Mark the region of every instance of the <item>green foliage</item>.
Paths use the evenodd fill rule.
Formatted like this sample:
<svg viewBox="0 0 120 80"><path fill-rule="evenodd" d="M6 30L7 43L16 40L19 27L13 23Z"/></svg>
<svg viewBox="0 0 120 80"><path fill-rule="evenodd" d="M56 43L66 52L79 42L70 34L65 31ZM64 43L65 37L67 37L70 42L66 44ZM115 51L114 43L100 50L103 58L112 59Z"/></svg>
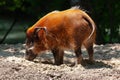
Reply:
<svg viewBox="0 0 120 80"><path fill-rule="evenodd" d="M120 8L119 4L120 6L120 1L118 0L114 1L116 0L110 0L112 1L106 0L94 0L92 4L94 5L94 12L93 16L97 22L97 26L98 26L100 27L102 36L100 36L104 38L104 42L106 43L107 42L113 43L114 42L120 42L119 39L120 41L120 21L119 23L120 19L120 15L119 17L120 13Z"/></svg>

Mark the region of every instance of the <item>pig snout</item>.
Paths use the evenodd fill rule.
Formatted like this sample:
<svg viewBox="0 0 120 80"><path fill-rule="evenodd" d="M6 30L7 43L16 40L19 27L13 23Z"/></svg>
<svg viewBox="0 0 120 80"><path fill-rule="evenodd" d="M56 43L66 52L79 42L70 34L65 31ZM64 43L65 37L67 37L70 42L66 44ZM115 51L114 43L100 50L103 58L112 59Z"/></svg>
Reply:
<svg viewBox="0 0 120 80"><path fill-rule="evenodd" d="M26 49L26 53L25 58L27 60L32 61L36 58L37 54L33 54L35 53L31 50L33 49Z"/></svg>

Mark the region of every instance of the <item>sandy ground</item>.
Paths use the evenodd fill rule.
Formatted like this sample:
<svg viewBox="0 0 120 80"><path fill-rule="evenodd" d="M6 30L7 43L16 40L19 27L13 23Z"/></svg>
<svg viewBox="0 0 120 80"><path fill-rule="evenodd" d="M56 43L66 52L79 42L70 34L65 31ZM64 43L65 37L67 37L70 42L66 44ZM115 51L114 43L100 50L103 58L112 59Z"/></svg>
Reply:
<svg viewBox="0 0 120 80"><path fill-rule="evenodd" d="M59 66L54 65L53 62L53 56L51 52L49 51L44 52L44 54L38 56L34 61L35 62L31 62L24 59L25 50L23 44L18 44L14 45L8 44L1 44L0 47L0 80L120 80L120 44L113 44L99 45L95 45L94 47L94 51L95 63L91 65L87 63L88 55L84 48L82 49L84 60L85 58L86 65L78 65L72 66L73 63L74 65L75 59L76 59L74 54L73 51L65 51L64 62L64 64Z"/></svg>

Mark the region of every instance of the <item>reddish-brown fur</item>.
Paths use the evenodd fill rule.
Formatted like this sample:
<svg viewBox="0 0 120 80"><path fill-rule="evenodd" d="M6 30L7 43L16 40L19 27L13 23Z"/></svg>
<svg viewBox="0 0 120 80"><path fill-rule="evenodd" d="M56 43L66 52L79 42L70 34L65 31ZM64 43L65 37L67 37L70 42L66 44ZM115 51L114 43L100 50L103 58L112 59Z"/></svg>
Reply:
<svg viewBox="0 0 120 80"><path fill-rule="evenodd" d="M75 9L70 9L62 11L55 11L47 14L47 15L40 19L40 20L27 30L27 35L26 48L27 46L26 53L26 59L31 60L32 60L41 52L46 50L50 50L54 53L53 54L55 60L55 64L59 65L63 63L63 60L64 50L69 49L73 49L75 52L77 59L77 63L81 63L82 59L81 52L81 46L84 45L88 52L89 56L89 60L92 61L93 61L93 44L95 41L96 32L96 28L94 23L92 19L83 11L77 8L73 8ZM34 47L31 49L29 49L31 45L32 46Z"/></svg>

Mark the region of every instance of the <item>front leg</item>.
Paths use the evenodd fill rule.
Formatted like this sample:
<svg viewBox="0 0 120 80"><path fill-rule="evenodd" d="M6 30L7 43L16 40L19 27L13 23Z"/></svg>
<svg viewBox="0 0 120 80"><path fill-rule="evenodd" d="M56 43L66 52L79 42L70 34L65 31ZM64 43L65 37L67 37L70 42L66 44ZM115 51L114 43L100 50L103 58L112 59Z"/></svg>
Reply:
<svg viewBox="0 0 120 80"><path fill-rule="evenodd" d="M54 58L54 60L56 65L60 65L64 63L63 62L64 51L59 49L53 49L52 51Z"/></svg>

